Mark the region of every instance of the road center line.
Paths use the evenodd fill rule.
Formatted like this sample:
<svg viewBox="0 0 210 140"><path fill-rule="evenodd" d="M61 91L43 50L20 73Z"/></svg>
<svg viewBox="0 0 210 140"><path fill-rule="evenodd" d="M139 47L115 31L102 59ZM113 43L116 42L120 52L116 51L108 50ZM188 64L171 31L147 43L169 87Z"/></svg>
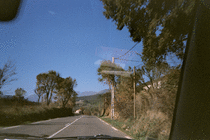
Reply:
<svg viewBox="0 0 210 140"><path fill-rule="evenodd" d="M84 116L81 116L81 117L77 119L71 123L69 125L69 123L63 128L58 131L52 135L47 138L52 138L54 136L59 133L66 128L78 120Z"/></svg>

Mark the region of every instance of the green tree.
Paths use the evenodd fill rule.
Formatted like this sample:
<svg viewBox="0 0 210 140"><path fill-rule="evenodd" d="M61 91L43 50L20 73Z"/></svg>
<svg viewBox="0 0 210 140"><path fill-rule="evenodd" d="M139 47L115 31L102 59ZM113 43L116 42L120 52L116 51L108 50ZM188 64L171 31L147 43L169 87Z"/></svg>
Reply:
<svg viewBox="0 0 210 140"><path fill-rule="evenodd" d="M13 81L17 80L18 79L12 78L12 77L18 73L15 72L16 70L15 64L14 64L10 61L9 60L4 64L3 68L0 68L0 90L1 92L1 89L3 86L8 84ZM4 93L0 92L1 93L3 94Z"/></svg>
<svg viewBox="0 0 210 140"><path fill-rule="evenodd" d="M73 80L71 77L68 77L64 79L64 78L59 77L57 80L56 93L55 91L57 98L58 96L58 100L62 103L62 107L66 107L67 103L72 99L72 105L74 105L76 101L75 97L77 96L76 92L74 91L74 87L76 87L77 86L76 79Z"/></svg>
<svg viewBox="0 0 210 140"><path fill-rule="evenodd" d="M116 91L115 96L117 99L118 100L124 98L125 98L130 101L132 99L133 95L133 77L131 74L129 77L121 76L121 74L117 80L117 84L118 83L116 87ZM129 65L128 71L131 72L133 71L131 67Z"/></svg>
<svg viewBox="0 0 210 140"><path fill-rule="evenodd" d="M103 70L110 71L124 71L124 69L120 67L121 66L115 64L108 60L109 61L104 60L106 61L102 61L100 66L97 70L98 74L100 77L98 78L99 82L103 82L109 85L109 88L110 90L112 83L116 88L117 80L119 77L120 76L116 76L113 74L102 73Z"/></svg>
<svg viewBox="0 0 210 140"><path fill-rule="evenodd" d="M15 96L19 98L24 97L24 96L26 92L25 90L21 88L17 88L15 91Z"/></svg>
<svg viewBox="0 0 210 140"><path fill-rule="evenodd" d="M173 116L173 112L175 105L175 101L177 93L178 85L181 69L181 65L177 65L179 66L172 67L170 68L162 79L161 82L161 87L160 89L156 89L152 92L158 97L158 100L156 100L160 103L156 104L157 108L159 105L159 109L163 112L164 112L171 120Z"/></svg>
<svg viewBox="0 0 210 140"><path fill-rule="evenodd" d="M108 19L112 19L117 26L117 30L122 30L126 26L130 32L130 36L134 42L139 42L143 41L143 51L142 60L146 62L154 64L158 61L160 62L166 60L166 56L173 52L179 59L183 59L183 56L185 48L184 42L187 40L189 34L192 30L194 17L195 13L195 4L196 0L134 0L101 0L103 3L105 11L103 12L104 16ZM161 31L159 35L156 35L157 31Z"/></svg>
<svg viewBox="0 0 210 140"><path fill-rule="evenodd" d="M163 62L161 62L161 63L153 65L144 64L146 65L144 65L139 69L137 71L148 78L149 79L149 83L154 90L154 84L156 80L157 80L166 74L170 68L171 67L167 64L169 63ZM149 89L148 85L145 81L144 79L140 79L142 80L141 83L143 86L147 86L148 90Z"/></svg>
<svg viewBox="0 0 210 140"><path fill-rule="evenodd" d="M73 90L73 94L71 98L68 102L68 104L71 105L69 106L73 108L76 104L76 99L78 95L76 92L76 91Z"/></svg>
<svg viewBox="0 0 210 140"><path fill-rule="evenodd" d="M45 100L48 106L51 102L53 94L54 93L56 92L57 78L61 77L60 76L60 74L55 71L52 70L47 73L39 73L41 74L37 75L36 80L37 78L37 84L36 82L38 92L39 92L43 93L44 99L45 97L44 101Z"/></svg>

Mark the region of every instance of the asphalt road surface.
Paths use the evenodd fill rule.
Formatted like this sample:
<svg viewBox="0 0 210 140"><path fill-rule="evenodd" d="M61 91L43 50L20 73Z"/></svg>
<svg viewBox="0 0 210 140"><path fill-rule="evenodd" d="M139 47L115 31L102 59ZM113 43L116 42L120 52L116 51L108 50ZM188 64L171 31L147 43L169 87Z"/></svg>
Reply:
<svg viewBox="0 0 210 140"><path fill-rule="evenodd" d="M0 128L0 135L1 133L12 134L28 134L28 135L52 138L60 137L64 137L85 136L92 136L100 134L108 135L114 137L119 137L131 139L131 138L124 133L118 130L107 123L98 118L94 116L91 116L81 115L79 116L74 116L59 118L42 121L31 123L32 124L23 125L8 127Z"/></svg>

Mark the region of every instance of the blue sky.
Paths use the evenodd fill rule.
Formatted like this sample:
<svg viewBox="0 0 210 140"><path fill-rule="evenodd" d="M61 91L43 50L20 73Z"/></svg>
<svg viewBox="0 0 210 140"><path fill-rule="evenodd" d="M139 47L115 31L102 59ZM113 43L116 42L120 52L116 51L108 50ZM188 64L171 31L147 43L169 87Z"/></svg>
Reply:
<svg viewBox="0 0 210 140"><path fill-rule="evenodd" d="M126 27L121 31L117 30L115 23L110 20L107 20L103 15L103 6L101 1L97 0L61 0L63 1L53 0L40 1L34 0L29 0L24 2L16 21L9 23L0 23L0 68L9 59L14 61L16 63L17 73L16 77L18 80L4 87L2 90L9 94L14 94L15 89L20 87L26 90L27 92L26 96L33 94L36 84L36 76L40 73L48 72L50 70L54 70L58 72L65 78L69 76L76 79L78 84L79 85L74 89L81 92L88 91L100 91L109 87L98 82L97 68L98 68L101 60L111 60L111 57L118 57L128 51L135 44L129 36L130 35ZM142 53L142 44L140 43L129 53L122 59L136 60L140 61L140 57L134 54L135 52ZM115 60L115 62L119 64L126 69L130 66L132 67L140 64L140 62L132 62Z"/></svg>

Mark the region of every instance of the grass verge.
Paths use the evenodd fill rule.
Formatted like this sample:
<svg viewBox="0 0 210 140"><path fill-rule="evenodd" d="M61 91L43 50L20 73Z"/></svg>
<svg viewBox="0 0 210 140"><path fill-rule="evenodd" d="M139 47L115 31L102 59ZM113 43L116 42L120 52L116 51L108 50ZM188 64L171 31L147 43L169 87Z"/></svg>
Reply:
<svg viewBox="0 0 210 140"><path fill-rule="evenodd" d="M136 140L140 139L138 138L140 137L138 137L131 132L133 131L128 131L127 128L123 127L125 126L125 122L118 120L112 120L109 118L105 116L106 117L98 117L100 118L114 127L125 133L129 136L135 139ZM145 137L141 137L140 140L145 140ZM130 128L132 127L130 126L129 126L128 122L126 126ZM132 123L129 124L132 125Z"/></svg>
<svg viewBox="0 0 210 140"><path fill-rule="evenodd" d="M164 113L155 111L147 111L145 114L134 119L135 118L131 117L126 119L119 118L115 120L111 120L111 119L105 116L106 117L99 117L103 120L120 130L135 139L142 140L146 139L146 137L155 138L159 140L168 140L170 132L171 124L171 122L170 121Z"/></svg>

